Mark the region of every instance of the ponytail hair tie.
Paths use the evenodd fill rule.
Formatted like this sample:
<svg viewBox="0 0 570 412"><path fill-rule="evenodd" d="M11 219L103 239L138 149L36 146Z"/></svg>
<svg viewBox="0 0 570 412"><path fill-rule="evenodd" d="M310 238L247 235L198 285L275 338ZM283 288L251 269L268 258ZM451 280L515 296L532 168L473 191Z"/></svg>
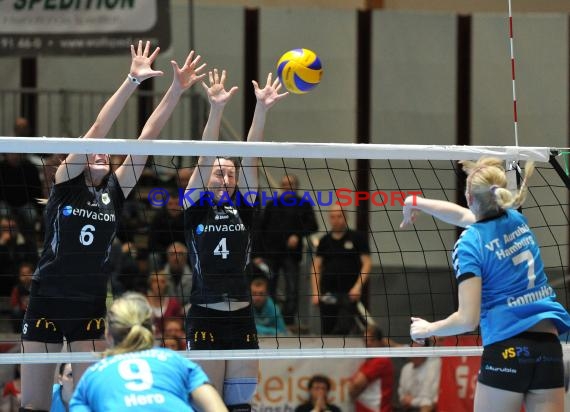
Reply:
<svg viewBox="0 0 570 412"><path fill-rule="evenodd" d="M498 185L497 185L494 185L490 186L490 190L494 195L496 191L499 187Z"/></svg>

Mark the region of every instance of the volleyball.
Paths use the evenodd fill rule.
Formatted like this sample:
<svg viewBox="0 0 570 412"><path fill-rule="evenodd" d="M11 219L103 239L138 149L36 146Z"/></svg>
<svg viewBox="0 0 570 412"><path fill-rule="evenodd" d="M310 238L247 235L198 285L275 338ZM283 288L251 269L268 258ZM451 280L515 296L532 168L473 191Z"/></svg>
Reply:
<svg viewBox="0 0 570 412"><path fill-rule="evenodd" d="M322 66L319 58L316 53L308 49L300 48L288 51L282 55L277 64L277 74L281 82L288 91L297 94L304 94L316 87L320 82L322 74Z"/></svg>

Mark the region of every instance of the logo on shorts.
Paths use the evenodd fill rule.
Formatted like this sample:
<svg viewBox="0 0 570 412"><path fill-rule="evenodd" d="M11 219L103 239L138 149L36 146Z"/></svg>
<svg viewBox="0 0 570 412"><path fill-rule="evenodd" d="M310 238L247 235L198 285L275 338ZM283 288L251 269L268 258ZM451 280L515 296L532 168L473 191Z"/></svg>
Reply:
<svg viewBox="0 0 570 412"><path fill-rule="evenodd" d="M88 321L86 328L87 332L88 330L89 332L94 324L95 330L100 330L105 328L105 319L103 318L95 318Z"/></svg>
<svg viewBox="0 0 570 412"><path fill-rule="evenodd" d="M55 325L54 322L47 320L49 319L43 318L41 318L37 320L35 326L37 328L41 328L42 323L44 323L45 330L46 329L53 328L51 329L55 332L57 330Z"/></svg>
<svg viewBox="0 0 570 412"><path fill-rule="evenodd" d="M214 338L212 333L211 332L201 331L196 331L194 334L194 342L196 342L200 341L204 342L208 341L213 343L214 342Z"/></svg>

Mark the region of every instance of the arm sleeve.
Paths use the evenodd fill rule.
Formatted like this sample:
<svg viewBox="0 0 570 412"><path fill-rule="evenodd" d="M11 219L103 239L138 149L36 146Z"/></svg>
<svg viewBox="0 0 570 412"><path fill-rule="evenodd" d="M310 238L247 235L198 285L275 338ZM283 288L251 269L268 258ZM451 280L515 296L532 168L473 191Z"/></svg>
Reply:
<svg viewBox="0 0 570 412"><path fill-rule="evenodd" d="M87 398L85 393L86 387L85 380L83 376L75 390L69 404L69 409L75 412L89 412L92 410L89 406Z"/></svg>
<svg viewBox="0 0 570 412"><path fill-rule="evenodd" d="M456 277L461 282L463 274L469 276L473 274L479 277L482 273L480 259L481 261L482 252L480 249L480 240L478 232L471 227L463 232L454 247L452 255L453 265Z"/></svg>
<svg viewBox="0 0 570 412"><path fill-rule="evenodd" d="M184 362L183 364L187 369L187 380L186 389L187 393L191 393L199 387L205 384L209 384L209 380L203 369L199 365L180 356L180 359Z"/></svg>

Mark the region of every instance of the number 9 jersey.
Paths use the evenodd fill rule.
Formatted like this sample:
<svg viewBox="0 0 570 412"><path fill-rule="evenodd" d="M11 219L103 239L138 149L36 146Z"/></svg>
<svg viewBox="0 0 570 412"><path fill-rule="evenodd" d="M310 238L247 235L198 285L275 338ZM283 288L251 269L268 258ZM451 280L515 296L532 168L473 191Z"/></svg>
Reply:
<svg viewBox="0 0 570 412"><path fill-rule="evenodd" d="M190 394L199 387L208 383L208 379L200 366L169 349L161 348L154 348L147 350L116 355L107 357L90 367L82 377L77 386L70 402L70 410L81 412L144 410L172 412L185 411L195 411L188 402Z"/></svg>
<svg viewBox="0 0 570 412"><path fill-rule="evenodd" d="M118 226L118 221L124 201L124 195L115 175L112 173L104 179L100 186L93 188L87 186L84 173L76 177L53 186L45 211L45 226L46 234L42 254L33 278L37 285L39 295L54 297L79 298L88 300L99 299L106 297L109 266L109 254Z"/></svg>
<svg viewBox="0 0 570 412"><path fill-rule="evenodd" d="M561 334L570 328L570 317L562 305L556 301L555 290L549 285L540 253L539 245L524 216L515 210L508 209L499 216L479 221L465 229L455 245L452 257L458 283L474 276L480 276L482 280L481 318L480 325L484 346L507 339L525 331L543 319L551 319Z"/></svg>

